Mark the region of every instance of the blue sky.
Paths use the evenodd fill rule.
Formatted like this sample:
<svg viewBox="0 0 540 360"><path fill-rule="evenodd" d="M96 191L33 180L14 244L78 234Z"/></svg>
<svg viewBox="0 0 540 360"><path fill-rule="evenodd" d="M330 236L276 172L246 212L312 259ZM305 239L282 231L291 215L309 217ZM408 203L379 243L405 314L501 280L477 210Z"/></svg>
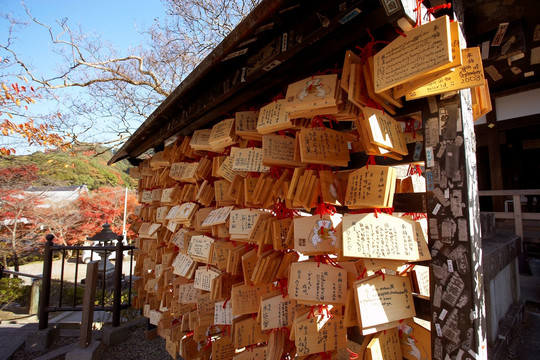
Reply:
<svg viewBox="0 0 540 360"><path fill-rule="evenodd" d="M165 18L165 8L160 0L90 0L26 0L25 3L34 17L41 22L53 26L53 32L58 33L60 28L55 22L66 19L70 28L74 29L80 27L88 34L97 35L110 42L118 49L120 56L126 55L129 47L137 46L142 40L140 31L151 26L156 18ZM58 66L58 57L52 51L52 46L47 30L34 24L18 28L16 35L16 42L13 48L25 61L30 64L35 75L39 77L49 78L57 73L53 72ZM0 0L0 14L9 14L16 19L30 22L20 0ZM0 40L3 44L7 38L8 24L6 20L0 19ZM36 101L32 108L42 113L51 113L49 105L44 102ZM36 148L26 149L22 146L16 146L18 154L32 152ZM3 139L15 145L20 141ZM78 91L73 89L69 91Z"/></svg>
<svg viewBox="0 0 540 360"><path fill-rule="evenodd" d="M81 26L89 32L99 34L113 42L120 49L126 49L137 44L140 39L138 31L148 27L152 24L155 18L163 18L165 14L163 5L160 0L84 0L28 0L24 2L34 17L46 24L54 24L56 20L61 21L66 17L71 28ZM30 26L20 31L17 35L21 41L21 49L26 55L43 54L48 50L47 33L41 28L37 26ZM0 13L11 13L17 18L28 21L20 0L0 0ZM4 35L7 30L3 24L0 35ZM40 56L36 58L44 59Z"/></svg>

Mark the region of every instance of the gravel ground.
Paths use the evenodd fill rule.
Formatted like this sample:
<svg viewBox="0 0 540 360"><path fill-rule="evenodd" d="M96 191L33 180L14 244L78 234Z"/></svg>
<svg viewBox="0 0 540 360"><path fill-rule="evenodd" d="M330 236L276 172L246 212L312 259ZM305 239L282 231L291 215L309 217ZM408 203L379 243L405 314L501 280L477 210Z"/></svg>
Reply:
<svg viewBox="0 0 540 360"><path fill-rule="evenodd" d="M151 340L147 340L145 336L145 326L139 326L132 329L129 338L124 342L113 347L104 349L103 353L102 360L125 360L129 359L146 360L168 360L172 358L167 352L165 346L165 340L161 336Z"/></svg>
<svg viewBox="0 0 540 360"><path fill-rule="evenodd" d="M165 340L161 336L151 340L145 339L145 326L137 326L132 329L130 334L126 341L113 347L108 348L104 344L101 360L129 360L133 359L142 360L167 360L171 359L165 348ZM79 341L79 337L66 337L62 336L47 351L41 352L26 353L22 347L13 355L12 360L30 360L62 347ZM65 359L64 355L55 359Z"/></svg>
<svg viewBox="0 0 540 360"><path fill-rule="evenodd" d="M55 350L70 344L75 343L79 341L79 337L65 337L61 336L50 348L44 351L28 353L25 352L24 347L15 352L12 357L12 360L31 360ZM62 356L62 357L58 359L63 359L66 357Z"/></svg>

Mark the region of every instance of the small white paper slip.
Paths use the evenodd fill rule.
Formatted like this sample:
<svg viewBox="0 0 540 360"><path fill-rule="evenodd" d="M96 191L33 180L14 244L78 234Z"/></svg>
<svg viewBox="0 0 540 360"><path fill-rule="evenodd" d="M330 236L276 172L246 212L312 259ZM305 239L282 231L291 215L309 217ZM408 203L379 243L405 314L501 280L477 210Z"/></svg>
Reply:
<svg viewBox="0 0 540 360"><path fill-rule="evenodd" d="M436 205L432 213L434 214L432 215L437 215L437 214L442 206L440 206L442 205L438 203L437 205L436 203Z"/></svg>
<svg viewBox="0 0 540 360"><path fill-rule="evenodd" d="M435 325L436 331L438 337L442 337L443 336L440 324L436 323Z"/></svg>
<svg viewBox="0 0 540 360"><path fill-rule="evenodd" d="M434 165L434 156L433 147L426 147L425 152L426 150L426 163L427 167L433 167Z"/></svg>
<svg viewBox="0 0 540 360"><path fill-rule="evenodd" d="M453 261L450 259L447 260L448 267L448 271L451 273L453 273L454 272Z"/></svg>
<svg viewBox="0 0 540 360"><path fill-rule="evenodd" d="M441 321L444 320L448 312L446 309L443 309L440 314L439 317L439 318Z"/></svg>

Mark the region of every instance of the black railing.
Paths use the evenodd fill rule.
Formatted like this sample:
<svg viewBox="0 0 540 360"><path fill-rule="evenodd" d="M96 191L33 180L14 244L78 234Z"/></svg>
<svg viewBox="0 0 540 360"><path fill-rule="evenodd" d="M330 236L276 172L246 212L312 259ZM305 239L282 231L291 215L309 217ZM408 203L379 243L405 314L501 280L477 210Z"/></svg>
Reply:
<svg viewBox="0 0 540 360"><path fill-rule="evenodd" d="M133 269L133 252L135 248L133 245L124 245L122 242L122 236L119 236L116 245L112 246L73 246L53 245L54 236L50 234L46 236L46 241L44 253L43 274L39 307L39 329L42 330L48 328L48 317L49 313L59 311L82 311L82 305L79 305L77 300L78 288L83 288L78 279L79 269L79 257L82 251L88 250L91 251L91 259L93 259L93 252L100 251L103 261L102 277L99 282L101 293L101 298L97 306L93 306L95 311L112 311L112 326L116 327L120 325L120 320L121 310L131 306ZM64 304L64 289L71 285L65 285L64 273L66 258L66 252L75 252L75 271L73 285L73 299L71 305ZM59 284L59 295L56 306L51 306L51 289L53 260L55 252L61 254L61 272ZM130 260L129 277L127 281L123 282L123 257L124 251L129 251ZM114 271L111 280L106 276L107 272L106 264L108 258L113 251L115 255ZM113 297L111 306L106 304L105 293L112 288ZM127 301L122 302L122 296L123 284L126 285L128 292Z"/></svg>

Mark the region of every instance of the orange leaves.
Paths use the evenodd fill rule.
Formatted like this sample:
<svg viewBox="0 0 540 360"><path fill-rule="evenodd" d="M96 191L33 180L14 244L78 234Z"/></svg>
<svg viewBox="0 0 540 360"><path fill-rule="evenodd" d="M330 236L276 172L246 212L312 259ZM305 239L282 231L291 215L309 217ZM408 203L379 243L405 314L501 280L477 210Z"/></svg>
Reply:
<svg viewBox="0 0 540 360"><path fill-rule="evenodd" d="M49 124L45 124L35 125L32 119L16 124L6 118L0 125L0 136L20 136L26 139L29 145L34 145L59 148L65 151L71 148L71 144L65 142L63 137L53 132L54 130L53 126ZM3 112L10 119L14 118L13 113L17 113L21 110L13 110L16 106L20 107L24 105L24 109L28 110L27 104L35 103L35 100L30 96L34 96L35 89L31 86L27 87L16 83L9 84L1 83L0 107L1 111L0 116ZM0 156L5 156L14 153L14 149L2 148L0 151ZM61 118L61 113L55 113L52 118ZM18 77L26 83L29 81L24 77Z"/></svg>
<svg viewBox="0 0 540 360"><path fill-rule="evenodd" d="M57 134L51 133L53 126L46 124L35 125L31 119L24 123L16 124L13 122L6 119L0 124L0 130L3 136L18 135L26 139L30 145L37 145L51 147L57 147L65 151L71 148L71 144L65 143L64 138ZM4 149L0 154L3 155L9 155L14 152L8 149Z"/></svg>
<svg viewBox="0 0 540 360"><path fill-rule="evenodd" d="M16 153L15 149L11 148L1 147L0 150L0 155L4 156L8 156Z"/></svg>

